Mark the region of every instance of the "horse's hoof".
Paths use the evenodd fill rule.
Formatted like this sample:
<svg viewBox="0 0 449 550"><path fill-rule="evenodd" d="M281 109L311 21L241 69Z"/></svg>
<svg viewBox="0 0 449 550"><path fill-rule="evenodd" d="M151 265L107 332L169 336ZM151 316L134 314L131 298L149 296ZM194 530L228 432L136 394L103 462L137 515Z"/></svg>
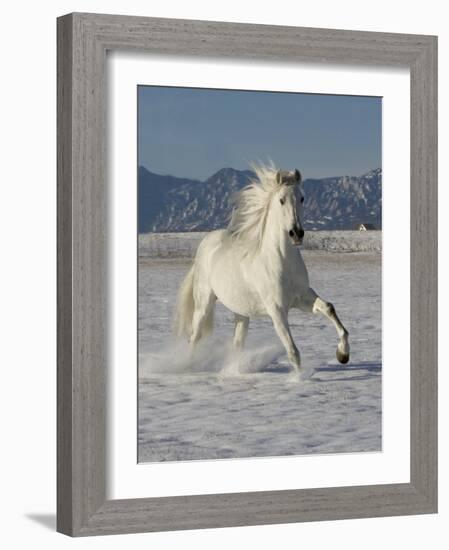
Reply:
<svg viewBox="0 0 449 550"><path fill-rule="evenodd" d="M349 359L349 353L345 353L341 352L337 349L336 354L337 359L341 364L345 364L348 363Z"/></svg>

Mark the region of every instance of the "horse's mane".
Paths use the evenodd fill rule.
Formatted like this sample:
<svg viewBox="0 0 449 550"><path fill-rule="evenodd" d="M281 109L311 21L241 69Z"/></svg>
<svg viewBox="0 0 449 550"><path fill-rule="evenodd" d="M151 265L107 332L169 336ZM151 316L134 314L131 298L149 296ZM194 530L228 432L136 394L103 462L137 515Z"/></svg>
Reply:
<svg viewBox="0 0 449 550"><path fill-rule="evenodd" d="M232 211L231 218L228 226L228 230L232 238L244 244L248 251L255 251L259 249L263 238L268 210L272 194L278 187L276 180L277 169L271 161L269 165L257 164L250 165L256 176L250 179L249 184L236 194L233 198L234 207Z"/></svg>

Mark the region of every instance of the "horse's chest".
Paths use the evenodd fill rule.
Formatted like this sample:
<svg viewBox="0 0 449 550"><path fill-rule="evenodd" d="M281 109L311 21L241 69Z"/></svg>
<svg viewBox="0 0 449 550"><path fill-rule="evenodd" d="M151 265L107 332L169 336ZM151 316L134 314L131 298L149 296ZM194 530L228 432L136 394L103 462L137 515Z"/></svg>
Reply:
<svg viewBox="0 0 449 550"><path fill-rule="evenodd" d="M302 293L303 288L308 285L307 274L303 269L301 263L293 263L288 266L282 266L282 269L268 269L257 283L259 300L264 304L270 304L274 303L284 308L289 309L293 304L297 296Z"/></svg>
<svg viewBox="0 0 449 550"><path fill-rule="evenodd" d="M283 290L287 293L296 293L304 287L308 287L308 276L306 268L302 258L299 256L294 258L294 261L286 262L283 267L281 277L281 285Z"/></svg>
<svg viewBox="0 0 449 550"><path fill-rule="evenodd" d="M294 300L298 292L298 281L296 276L294 272L287 270L289 271L284 271L281 275L276 293L278 294L279 298L278 300L281 305L288 307L290 307Z"/></svg>

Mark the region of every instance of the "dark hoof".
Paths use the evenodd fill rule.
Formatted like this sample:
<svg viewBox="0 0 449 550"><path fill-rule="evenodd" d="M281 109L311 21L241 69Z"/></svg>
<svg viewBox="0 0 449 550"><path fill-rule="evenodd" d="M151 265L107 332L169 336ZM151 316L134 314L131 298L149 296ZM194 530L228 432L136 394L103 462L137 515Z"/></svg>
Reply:
<svg viewBox="0 0 449 550"><path fill-rule="evenodd" d="M341 364L345 364L348 363L349 359L349 354L347 354L340 352L337 348L336 355L336 356L338 360Z"/></svg>

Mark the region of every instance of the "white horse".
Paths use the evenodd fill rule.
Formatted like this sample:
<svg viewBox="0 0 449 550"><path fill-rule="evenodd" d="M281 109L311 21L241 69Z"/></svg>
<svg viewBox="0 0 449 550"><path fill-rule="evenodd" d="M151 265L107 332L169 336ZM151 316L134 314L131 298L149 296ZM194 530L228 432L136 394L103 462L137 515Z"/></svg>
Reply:
<svg viewBox="0 0 449 550"><path fill-rule="evenodd" d="M192 353L198 341L212 330L214 305L217 299L235 315L234 348L238 352L244 344L251 318L264 315L271 317L275 331L285 348L290 362L298 375L301 369L300 354L291 334L288 322L289 308L299 308L305 312L321 313L334 323L339 339L336 354L339 363L348 363L349 356L348 332L340 321L332 304L321 299L309 285L308 273L298 246L303 242L304 232L301 222L304 198L300 171L277 171L274 165L266 166L253 166L256 176L237 196L231 220L227 229L210 232L199 245L193 265L182 283L179 294L175 322L176 334L185 336L189 339Z"/></svg>

